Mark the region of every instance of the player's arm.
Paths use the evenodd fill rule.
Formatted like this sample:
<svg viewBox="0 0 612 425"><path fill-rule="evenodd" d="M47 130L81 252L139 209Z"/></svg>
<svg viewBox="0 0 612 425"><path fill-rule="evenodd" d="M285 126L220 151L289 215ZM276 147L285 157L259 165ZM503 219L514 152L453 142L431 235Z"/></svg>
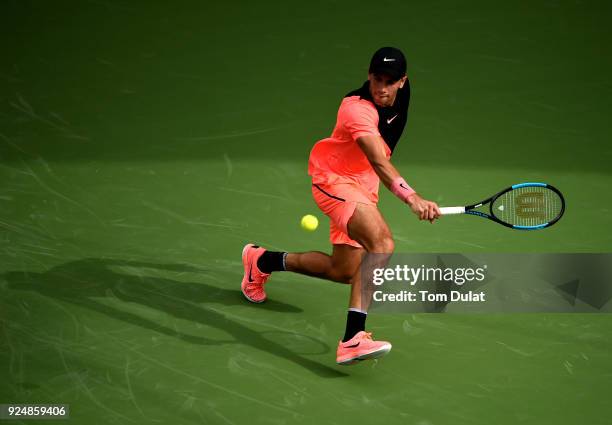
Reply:
<svg viewBox="0 0 612 425"><path fill-rule="evenodd" d="M440 211L437 204L423 199L409 186L401 176L395 167L386 156L384 150L381 148L385 142L380 136L370 135L359 137L355 140L368 159L373 168L385 186L400 199L409 205L415 214L422 220L427 220L432 221L440 216Z"/></svg>

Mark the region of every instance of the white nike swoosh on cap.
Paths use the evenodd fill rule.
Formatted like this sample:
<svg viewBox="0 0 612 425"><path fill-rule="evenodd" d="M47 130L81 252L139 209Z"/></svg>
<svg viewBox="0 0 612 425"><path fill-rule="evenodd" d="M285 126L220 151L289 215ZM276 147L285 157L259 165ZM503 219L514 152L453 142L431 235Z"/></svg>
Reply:
<svg viewBox="0 0 612 425"><path fill-rule="evenodd" d="M394 58L388 58L384 57L383 60L385 62L389 62L397 60Z"/></svg>

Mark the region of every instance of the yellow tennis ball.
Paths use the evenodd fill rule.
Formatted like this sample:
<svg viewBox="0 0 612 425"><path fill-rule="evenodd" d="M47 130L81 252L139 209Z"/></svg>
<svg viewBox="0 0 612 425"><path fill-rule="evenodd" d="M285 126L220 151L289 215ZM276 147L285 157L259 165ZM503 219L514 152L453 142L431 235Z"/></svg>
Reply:
<svg viewBox="0 0 612 425"><path fill-rule="evenodd" d="M304 230L309 231L315 231L318 226L318 218L313 215L308 214L308 215L303 216L301 220L301 226Z"/></svg>

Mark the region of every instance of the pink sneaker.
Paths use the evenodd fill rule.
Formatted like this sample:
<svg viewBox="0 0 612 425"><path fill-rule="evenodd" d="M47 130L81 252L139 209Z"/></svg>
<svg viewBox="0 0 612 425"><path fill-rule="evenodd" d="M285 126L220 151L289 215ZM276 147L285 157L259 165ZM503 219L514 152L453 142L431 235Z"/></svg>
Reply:
<svg viewBox="0 0 612 425"><path fill-rule="evenodd" d="M266 250L265 249L252 244L248 244L243 248L242 255L242 260L244 268L244 276L242 280L241 287L242 292L249 301L256 303L260 303L264 302L266 298L266 294L263 287L270 275L265 273L261 272L257 266L257 261Z"/></svg>
<svg viewBox="0 0 612 425"><path fill-rule="evenodd" d="M371 337L371 333L360 331L351 340L344 342L340 341L337 350L337 363L341 365L350 365L362 360L379 358L385 355L391 350L392 346L389 342L383 341L374 341Z"/></svg>

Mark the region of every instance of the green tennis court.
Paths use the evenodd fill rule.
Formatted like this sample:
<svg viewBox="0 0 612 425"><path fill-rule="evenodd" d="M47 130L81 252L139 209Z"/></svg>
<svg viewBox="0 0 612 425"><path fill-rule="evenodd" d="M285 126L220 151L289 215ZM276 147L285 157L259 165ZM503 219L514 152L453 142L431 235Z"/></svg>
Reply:
<svg viewBox="0 0 612 425"><path fill-rule="evenodd" d="M393 351L382 360L344 368L335 364L335 348L344 328L349 287L291 274L275 274L267 287L269 301L262 305L247 304L240 291L242 246L249 241L282 251L329 250L327 223L312 199L306 159L314 142L330 134L341 97L364 82L371 53L382 45L396 45L406 52L412 95L408 125L392 159L413 187L439 204L451 206L479 200L513 183L544 180L563 190L568 211L557 225L539 232L517 232L472 216L445 217L433 225L420 222L390 194L382 189L380 207L393 232L398 252L609 252L612 246L610 117L612 106L611 4L603 2L377 2L163 2L95 1L4 1L0 7L0 275L0 403L69 403L71 423L284 424L396 423L426 425L467 424L610 424L612 316L601 314L460 314L372 315L367 324L376 336L393 341ZM322 221L316 233L300 230L299 219L310 212Z"/></svg>

